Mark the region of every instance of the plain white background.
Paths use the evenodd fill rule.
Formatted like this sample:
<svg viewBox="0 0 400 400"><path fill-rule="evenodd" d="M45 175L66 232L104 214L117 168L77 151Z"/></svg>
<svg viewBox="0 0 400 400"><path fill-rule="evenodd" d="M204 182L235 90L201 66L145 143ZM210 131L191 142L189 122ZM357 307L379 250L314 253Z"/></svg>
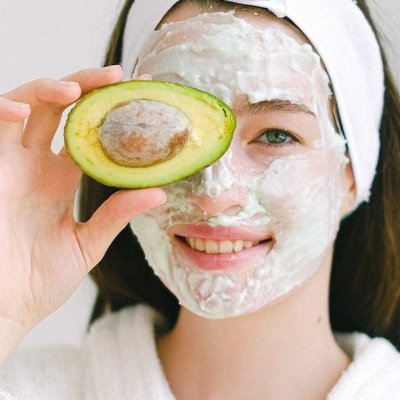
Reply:
<svg viewBox="0 0 400 400"><path fill-rule="evenodd" d="M51 77L58 78L79 69L101 65L104 57L107 41L122 4L124 0L0 0L0 93L5 92L22 83L40 77ZM68 303L48 318L28 336L22 345L27 346L39 344L62 343L77 344L84 334L95 293L94 285L87 279ZM398 23L400 15L400 7L399 0L369 0L371 8L381 30L390 63L395 73L395 78L400 81L400 64L398 60L400 52L400 28ZM62 145L62 127L65 121L64 117L52 148L59 150Z"/></svg>

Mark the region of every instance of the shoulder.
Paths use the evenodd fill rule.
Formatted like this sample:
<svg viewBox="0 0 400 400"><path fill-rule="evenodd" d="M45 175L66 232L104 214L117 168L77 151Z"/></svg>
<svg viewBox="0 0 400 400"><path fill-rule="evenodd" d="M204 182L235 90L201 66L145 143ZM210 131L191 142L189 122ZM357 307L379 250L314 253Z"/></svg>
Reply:
<svg viewBox="0 0 400 400"><path fill-rule="evenodd" d="M343 374L341 378L332 391L328 399L331 400L344 400L348 399L357 400L378 400L383 399L400 400L400 354L390 342L382 338L371 338L364 334L358 333L344 334L335 335L338 343L344 351L348 354L352 361L348 368Z"/></svg>
<svg viewBox="0 0 400 400"><path fill-rule="evenodd" d="M81 392L83 385L82 369L83 361L81 353L78 348L66 346L54 346L48 347L44 346L42 347L28 348L17 351L3 364L0 370L0 399L14 398L12 397L6 397L6 392L18 399L47 399L54 398L61 399L81 398Z"/></svg>
<svg viewBox="0 0 400 400"><path fill-rule="evenodd" d="M162 329L163 319L157 312L147 306L137 305L103 317L92 326L88 337L87 350L88 361L90 368L92 380L90 384L103 398L124 398L124 393L135 393L137 398L154 399L173 399L172 395L165 377L157 354L156 343L157 329Z"/></svg>
<svg viewBox="0 0 400 400"><path fill-rule="evenodd" d="M152 400L165 399L174 399L165 377L157 354L156 343L157 330L163 328L163 319L157 312L147 306L137 305L103 317L92 325L85 341L81 347L42 347L23 350L13 354L0 370L0 399L37 400L104 399L125 399L128 393L136 398Z"/></svg>
<svg viewBox="0 0 400 400"><path fill-rule="evenodd" d="M89 336L94 336L101 332L106 333L113 333L126 330L136 329L148 331L152 331L154 327L163 324L162 318L158 312L148 306L142 305L138 305L134 306L128 307L117 312L113 312L105 315L95 322L91 327Z"/></svg>
<svg viewBox="0 0 400 400"><path fill-rule="evenodd" d="M117 360L126 358L128 349L145 352L154 350L157 327L163 325L162 317L153 309L147 306L141 305L133 306L105 315L91 326L85 345L87 355L104 359L107 355L108 360ZM101 349L100 353L97 349Z"/></svg>

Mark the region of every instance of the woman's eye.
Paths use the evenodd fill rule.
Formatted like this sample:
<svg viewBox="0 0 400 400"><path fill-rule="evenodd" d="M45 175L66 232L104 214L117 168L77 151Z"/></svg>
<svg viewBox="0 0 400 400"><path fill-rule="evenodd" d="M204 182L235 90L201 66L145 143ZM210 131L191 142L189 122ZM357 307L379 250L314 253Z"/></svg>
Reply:
<svg viewBox="0 0 400 400"><path fill-rule="evenodd" d="M297 142L297 141L294 136L288 133L281 130L275 129L268 129L260 134L258 138L255 140L258 142L264 143L272 145L280 145L284 144Z"/></svg>

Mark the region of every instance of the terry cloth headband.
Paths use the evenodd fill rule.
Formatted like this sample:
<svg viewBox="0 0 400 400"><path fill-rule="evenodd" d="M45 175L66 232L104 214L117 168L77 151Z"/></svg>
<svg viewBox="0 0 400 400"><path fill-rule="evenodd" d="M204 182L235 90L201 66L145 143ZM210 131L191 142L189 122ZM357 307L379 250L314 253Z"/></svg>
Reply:
<svg viewBox="0 0 400 400"><path fill-rule="evenodd" d="M287 17L302 31L314 47L323 61L330 78L339 113L341 125L346 138L356 184L356 193L355 208L363 201L368 201L379 155L379 130L383 106L384 84L383 65L377 40L368 22L356 4L351 0L244 0L234 2L268 9L279 17ZM131 78L133 70L141 49L162 18L177 0L136 0L130 9L124 34L122 60L126 80Z"/></svg>

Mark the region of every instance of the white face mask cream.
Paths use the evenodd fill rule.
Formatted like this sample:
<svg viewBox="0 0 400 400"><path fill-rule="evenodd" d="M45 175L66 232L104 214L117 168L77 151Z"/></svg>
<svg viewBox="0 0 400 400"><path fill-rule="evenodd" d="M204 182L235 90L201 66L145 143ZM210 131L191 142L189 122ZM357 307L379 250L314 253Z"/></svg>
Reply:
<svg viewBox="0 0 400 400"><path fill-rule="evenodd" d="M181 82L215 94L232 106L238 98L245 95L250 103L279 100L302 105L308 108L318 121L319 136L303 151L270 156L255 161L235 142L219 161L196 175L165 187L169 199L165 205L135 218L131 223L149 263L166 286L178 297L180 304L199 315L211 318L226 318L254 311L287 293L310 277L320 266L332 245L338 228L343 197L344 169L347 161L343 139L335 132L329 115L330 99L329 81L318 56L308 44L300 44L281 30L261 28L230 12L198 15L188 20L166 24L154 35L138 64L136 74L149 73L156 79ZM197 203L205 197L211 205L206 213ZM234 201L235 207L222 207L225 197Z"/></svg>

